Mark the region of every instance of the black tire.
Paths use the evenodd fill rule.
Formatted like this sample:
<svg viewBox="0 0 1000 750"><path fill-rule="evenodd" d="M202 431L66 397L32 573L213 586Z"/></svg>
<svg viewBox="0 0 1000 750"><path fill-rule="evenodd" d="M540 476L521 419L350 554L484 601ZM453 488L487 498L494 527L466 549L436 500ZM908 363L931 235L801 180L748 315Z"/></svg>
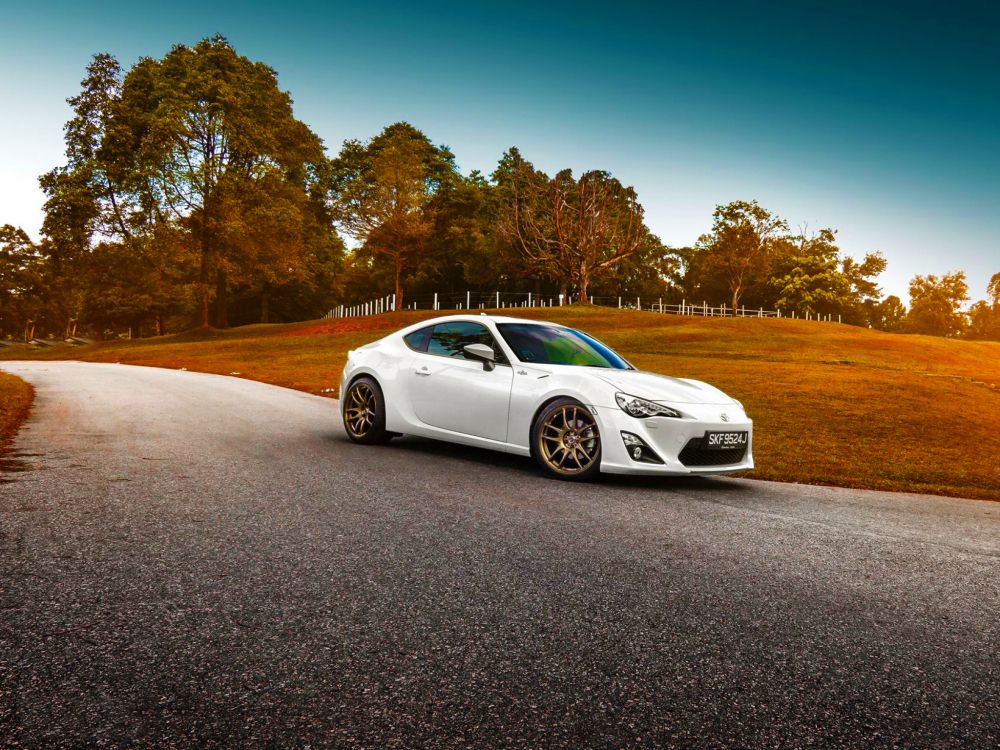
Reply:
<svg viewBox="0 0 1000 750"><path fill-rule="evenodd" d="M531 441L531 452L541 469L550 476L567 481L587 481L596 478L600 474L601 451L601 438L596 420L588 408L573 398L560 398L547 405L537 417L532 427Z"/></svg>
<svg viewBox="0 0 1000 750"><path fill-rule="evenodd" d="M385 421L386 417L384 396L380 387L374 379L368 376L362 376L353 381L341 401L342 415L345 430L350 440L358 444L374 445L387 443L394 435L385 429Z"/></svg>

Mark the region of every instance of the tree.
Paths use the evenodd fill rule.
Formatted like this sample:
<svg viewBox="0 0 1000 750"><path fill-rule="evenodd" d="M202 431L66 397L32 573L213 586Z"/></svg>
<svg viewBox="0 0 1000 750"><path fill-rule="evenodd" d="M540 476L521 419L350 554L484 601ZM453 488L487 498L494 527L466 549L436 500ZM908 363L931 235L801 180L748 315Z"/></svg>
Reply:
<svg viewBox="0 0 1000 750"><path fill-rule="evenodd" d="M874 328L889 332L896 332L902 330L906 316L906 309L899 298L894 295L890 295L872 306L870 316L870 325Z"/></svg>
<svg viewBox="0 0 1000 750"><path fill-rule="evenodd" d="M755 276L764 274L769 267L770 256L777 241L788 228L786 222L760 206L756 201L736 201L725 205L718 205L713 214L712 232L699 238L698 247L704 255L700 260L703 272L718 272L725 278L730 293L733 310L737 308L750 280Z"/></svg>
<svg viewBox="0 0 1000 750"><path fill-rule="evenodd" d="M420 131L408 123L400 122L387 127L378 135L365 143L355 140L346 141L332 165L329 187L333 216L342 229L363 243L368 251L391 258L394 269L397 310L405 306L403 277L406 270L426 255L435 224L436 199L439 193L459 179L453 155L446 147L436 146Z"/></svg>
<svg viewBox="0 0 1000 750"><path fill-rule="evenodd" d="M310 193L324 160L320 139L293 116L290 96L279 89L274 70L237 54L223 37L217 36L190 47L177 45L161 60L143 58L125 76L118 90L110 83L115 67L106 59L94 58L105 83L86 85L78 116L82 124L67 128L67 136L80 159L69 158L69 171L85 181L98 205L99 223L107 237L121 242L141 264L153 238L165 223L181 229L198 258L196 288L201 326L209 325L210 282L215 279L216 325L227 325L227 294L230 278L245 282L267 267L284 280L301 273L304 229Z"/></svg>
<svg viewBox="0 0 1000 750"><path fill-rule="evenodd" d="M872 279L886 269L885 259L878 253L868 253L860 263L850 256L842 258L836 242L836 230L823 229L809 236L804 231L797 237L782 241L787 250L777 253L773 263L771 284L777 291L778 297L775 304L778 309L793 310L803 313L838 315L847 322L867 325L871 307L879 302L880 289Z"/></svg>
<svg viewBox="0 0 1000 750"><path fill-rule="evenodd" d="M964 272L952 272L939 277L934 275L916 276L910 281L910 307L905 323L906 331L943 336L954 336L961 332L965 325L965 320L960 310L962 303L968 300L966 278Z"/></svg>
<svg viewBox="0 0 1000 750"><path fill-rule="evenodd" d="M967 333L968 337L975 339L1000 341L1000 273L996 273L991 278L987 286L987 293L991 299L978 301L969 309L969 327Z"/></svg>
<svg viewBox="0 0 1000 750"><path fill-rule="evenodd" d="M993 274L987 286L987 292L991 298L992 306L1000 306L1000 272Z"/></svg>
<svg viewBox="0 0 1000 750"><path fill-rule="evenodd" d="M40 250L23 230L8 224L0 227L0 338L19 335L24 331L28 321L36 318L40 311L40 295L42 283L42 259Z"/></svg>
<svg viewBox="0 0 1000 750"><path fill-rule="evenodd" d="M558 282L564 289L569 282L575 284L581 301L588 301L591 280L610 271L639 250L650 234L643 221L643 209L633 188L624 186L607 172L598 170L587 171L574 179L571 170L562 170L549 180L523 159L513 148L507 155L511 163L510 184L500 186L507 200L498 220L498 230L505 240L520 251L528 267L540 271Z"/></svg>
<svg viewBox="0 0 1000 750"><path fill-rule="evenodd" d="M800 313L825 314L838 314L851 302L851 288L846 278L839 270L839 249L835 243L835 231L830 229L823 229L817 234L810 236L801 235L790 243L794 249L779 262L771 282L778 292L776 307L783 310L794 310Z"/></svg>

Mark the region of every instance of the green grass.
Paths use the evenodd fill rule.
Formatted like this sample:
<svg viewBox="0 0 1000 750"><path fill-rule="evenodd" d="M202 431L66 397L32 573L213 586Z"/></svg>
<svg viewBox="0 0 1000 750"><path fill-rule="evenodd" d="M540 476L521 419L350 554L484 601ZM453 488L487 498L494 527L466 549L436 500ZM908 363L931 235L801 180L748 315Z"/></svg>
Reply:
<svg viewBox="0 0 1000 750"><path fill-rule="evenodd" d="M755 456L758 469L749 476L765 479L994 499L1000 499L1000 344L876 332L844 325L793 320L697 318L574 306L569 308L518 310L514 314L577 326L599 337L643 369L709 381L742 401L755 421ZM282 325L248 326L228 331L191 332L169 337L28 352L24 349L1 352L0 358L79 359L172 367L241 376L315 393L337 386L347 351L409 323L435 316L430 311Z"/></svg>
<svg viewBox="0 0 1000 750"><path fill-rule="evenodd" d="M20 426L27 417L33 400L34 394L33 388L21 379L7 373L0 372L0 455L7 451ZM4 470L3 465L0 461L0 471Z"/></svg>

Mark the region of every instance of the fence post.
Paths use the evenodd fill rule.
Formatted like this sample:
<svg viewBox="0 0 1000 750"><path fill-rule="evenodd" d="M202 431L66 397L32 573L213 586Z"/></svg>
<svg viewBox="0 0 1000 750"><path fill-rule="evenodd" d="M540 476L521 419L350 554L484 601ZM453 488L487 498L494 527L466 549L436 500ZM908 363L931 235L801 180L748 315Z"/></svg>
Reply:
<svg viewBox="0 0 1000 750"><path fill-rule="evenodd" d="M528 294L527 307L532 307L532 294L530 291Z"/></svg>
<svg viewBox="0 0 1000 750"><path fill-rule="evenodd" d="M563 304L563 294L559 294L559 305L562 306Z"/></svg>
<svg viewBox="0 0 1000 750"><path fill-rule="evenodd" d="M663 311L663 307L662 298L659 298L658 303L659 311L662 315Z"/></svg>
<svg viewBox="0 0 1000 750"><path fill-rule="evenodd" d="M498 290L496 293L496 308L499 309L500 307L500 294Z"/></svg>
<svg viewBox="0 0 1000 750"><path fill-rule="evenodd" d="M471 292L467 290L466 309L471 309Z"/></svg>
<svg viewBox="0 0 1000 750"><path fill-rule="evenodd" d="M641 311L641 298L639 297L637 297L637 310Z"/></svg>
<svg viewBox="0 0 1000 750"><path fill-rule="evenodd" d="M438 295L439 294L435 292L434 294L433 307L434 310L439 310Z"/></svg>

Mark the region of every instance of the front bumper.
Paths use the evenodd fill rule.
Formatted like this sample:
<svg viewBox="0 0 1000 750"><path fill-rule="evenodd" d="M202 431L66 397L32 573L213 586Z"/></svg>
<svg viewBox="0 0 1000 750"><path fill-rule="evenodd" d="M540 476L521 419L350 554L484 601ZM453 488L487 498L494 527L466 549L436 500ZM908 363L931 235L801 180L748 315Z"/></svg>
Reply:
<svg viewBox="0 0 1000 750"><path fill-rule="evenodd" d="M614 474L674 475L717 475L754 469L752 422L738 405L715 405L686 404L675 405L685 416L681 418L663 417L633 418L618 407L593 407L602 439L601 471ZM745 431L750 434L746 450L736 463L705 465L694 465L691 449L682 456L682 452L693 440L700 441L707 431ZM621 436L624 431L637 436L657 454L663 464L635 460L629 453ZM730 456L720 453L720 458L727 461ZM723 421L722 414L728 415L728 421Z"/></svg>

